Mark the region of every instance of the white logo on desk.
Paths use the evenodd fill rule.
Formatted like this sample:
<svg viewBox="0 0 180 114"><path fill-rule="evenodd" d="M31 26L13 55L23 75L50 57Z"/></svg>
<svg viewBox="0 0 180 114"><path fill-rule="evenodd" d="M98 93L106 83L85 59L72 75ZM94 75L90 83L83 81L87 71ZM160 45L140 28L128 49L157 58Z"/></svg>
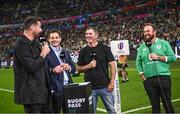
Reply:
<svg viewBox="0 0 180 114"><path fill-rule="evenodd" d="M81 104L85 102L85 98L78 98L76 99L68 99L68 108L75 108L83 106Z"/></svg>

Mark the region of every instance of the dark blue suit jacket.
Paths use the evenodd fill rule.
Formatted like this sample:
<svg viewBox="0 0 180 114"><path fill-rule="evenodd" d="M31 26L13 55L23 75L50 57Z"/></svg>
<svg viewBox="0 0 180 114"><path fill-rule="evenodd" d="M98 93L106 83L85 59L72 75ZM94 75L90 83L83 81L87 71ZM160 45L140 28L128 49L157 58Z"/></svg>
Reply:
<svg viewBox="0 0 180 114"><path fill-rule="evenodd" d="M63 72L59 74L54 74L56 73L48 72L50 73L50 77L52 86L55 93L59 94L63 93L64 86L63 83L64 83L64 79ZM48 68L51 69L52 69L59 65L60 63L55 53L51 47L50 48L50 52L47 56L46 59L47 65L48 63ZM62 52L66 53L65 54L65 63L68 63L71 67L71 72L66 72L69 79L69 83L72 83L72 79L70 75L70 73L75 73L76 69L74 64L72 60L68 51L62 48ZM48 70L50 71L52 70Z"/></svg>

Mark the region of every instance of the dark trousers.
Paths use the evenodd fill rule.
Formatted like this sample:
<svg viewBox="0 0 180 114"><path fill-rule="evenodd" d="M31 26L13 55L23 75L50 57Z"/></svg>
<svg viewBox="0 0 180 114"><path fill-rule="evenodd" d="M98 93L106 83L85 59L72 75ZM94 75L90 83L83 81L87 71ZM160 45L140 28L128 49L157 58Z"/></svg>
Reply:
<svg viewBox="0 0 180 114"><path fill-rule="evenodd" d="M50 113L51 112L50 107L50 105L48 104L43 104L37 103L39 104L24 104L24 110L26 114L35 113Z"/></svg>
<svg viewBox="0 0 180 114"><path fill-rule="evenodd" d="M170 76L157 76L155 77L147 78L143 83L146 91L149 97L152 107L152 113L158 113L162 112L160 110L160 99L161 99L166 112L167 113L174 113L173 104L172 106L171 97L171 80Z"/></svg>
<svg viewBox="0 0 180 114"><path fill-rule="evenodd" d="M61 112L61 108L63 113L65 112L65 106L64 95L62 94L54 94L52 97L52 109L53 113L60 113Z"/></svg>

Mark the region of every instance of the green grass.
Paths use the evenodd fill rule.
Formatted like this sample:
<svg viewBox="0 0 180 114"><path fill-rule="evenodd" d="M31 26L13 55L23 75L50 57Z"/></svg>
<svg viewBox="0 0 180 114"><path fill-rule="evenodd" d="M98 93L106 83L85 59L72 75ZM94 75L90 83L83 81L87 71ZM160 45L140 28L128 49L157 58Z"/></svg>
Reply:
<svg viewBox="0 0 180 114"><path fill-rule="evenodd" d="M10 113L17 112L15 113L22 112L23 112L23 109L21 105L18 105L14 104L14 94L10 92L2 91L0 91L0 113L6 113L6 112ZM11 69L1 69L0 72L0 88L8 89L9 90L13 90L14 80L13 74L13 70Z"/></svg>
<svg viewBox="0 0 180 114"><path fill-rule="evenodd" d="M129 61L129 66L127 70L128 70L129 76L129 82L121 84L120 82L120 85L122 112L128 111L129 110L138 108L148 106L150 105L149 100L143 86L143 84L140 78L135 69L135 62L133 61ZM0 113L11 113L13 112L18 113L23 112L23 108L22 105L18 105L14 104L14 102L13 93L8 92L0 90ZM172 64L171 66L172 78L172 99L180 99L180 91L179 93L180 87L179 83L180 81L180 60L176 61L178 62ZM0 69L0 88L9 89L9 90L13 90L14 77L13 76L13 70L11 69ZM180 101L175 101L177 102L173 102L173 105L176 113L180 113ZM76 83L81 82L83 82L83 76L81 73L81 76L75 77L73 77L73 81ZM151 113L151 109L149 108L147 109L145 109L133 112L134 113ZM100 99L99 100L98 107L104 109L104 107ZM162 112L164 112L164 110L162 106ZM119 83L121 79L122 78L119 78ZM99 112L97 113L103 113L101 112L97 111Z"/></svg>

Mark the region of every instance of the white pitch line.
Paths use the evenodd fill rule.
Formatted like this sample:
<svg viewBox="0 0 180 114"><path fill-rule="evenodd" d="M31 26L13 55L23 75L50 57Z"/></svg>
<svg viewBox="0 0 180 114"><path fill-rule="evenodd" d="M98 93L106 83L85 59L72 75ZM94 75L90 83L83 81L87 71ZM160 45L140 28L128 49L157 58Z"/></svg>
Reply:
<svg viewBox="0 0 180 114"><path fill-rule="evenodd" d="M131 68L127 68L127 70L135 70L137 69ZM180 70L180 69L169 69L172 70Z"/></svg>
<svg viewBox="0 0 180 114"><path fill-rule="evenodd" d="M15 91L11 90L0 88L1 91L7 91L5 92L15 93L13 92Z"/></svg>
<svg viewBox="0 0 180 114"><path fill-rule="evenodd" d="M124 114L137 111L149 108L152 106L145 106L147 107L142 107L134 109L129 110L124 112L121 112Z"/></svg>
<svg viewBox="0 0 180 114"><path fill-rule="evenodd" d="M149 106L139 108L133 109L123 112L122 113L124 114L137 111L149 108L151 108L150 104ZM180 97L179 99L175 99L171 101L173 102L180 101ZM162 103L161 104L162 106Z"/></svg>
<svg viewBox="0 0 180 114"><path fill-rule="evenodd" d="M97 110L103 112L108 112L106 110L101 108L97 108Z"/></svg>
<svg viewBox="0 0 180 114"><path fill-rule="evenodd" d="M150 104L149 106L142 107L134 109L129 110L124 112L121 113L123 114L127 114L128 113L137 111L142 110L149 108L151 108ZM98 111L107 112L105 109L97 108ZM180 101L180 97L179 99L175 99L171 101L173 102ZM162 106L162 103L161 104Z"/></svg>
<svg viewBox="0 0 180 114"><path fill-rule="evenodd" d="M7 69L4 69L0 68L0 70L13 70L11 68Z"/></svg>
<svg viewBox="0 0 180 114"><path fill-rule="evenodd" d="M142 107L134 109L129 110L124 112L121 112L124 114L137 111L142 110L149 108L151 108L150 104L149 106ZM0 91L4 91L12 93L15 93L13 92L15 91L11 90L0 88ZM106 110L101 108L97 108L97 110L103 112L108 112ZM180 101L180 98L172 100L172 102ZM162 106L162 103L161 104Z"/></svg>
<svg viewBox="0 0 180 114"><path fill-rule="evenodd" d="M0 88L0 91L6 91L4 92L15 93L13 92L15 91L11 90ZM97 108L97 110L103 112L107 112L105 109Z"/></svg>

